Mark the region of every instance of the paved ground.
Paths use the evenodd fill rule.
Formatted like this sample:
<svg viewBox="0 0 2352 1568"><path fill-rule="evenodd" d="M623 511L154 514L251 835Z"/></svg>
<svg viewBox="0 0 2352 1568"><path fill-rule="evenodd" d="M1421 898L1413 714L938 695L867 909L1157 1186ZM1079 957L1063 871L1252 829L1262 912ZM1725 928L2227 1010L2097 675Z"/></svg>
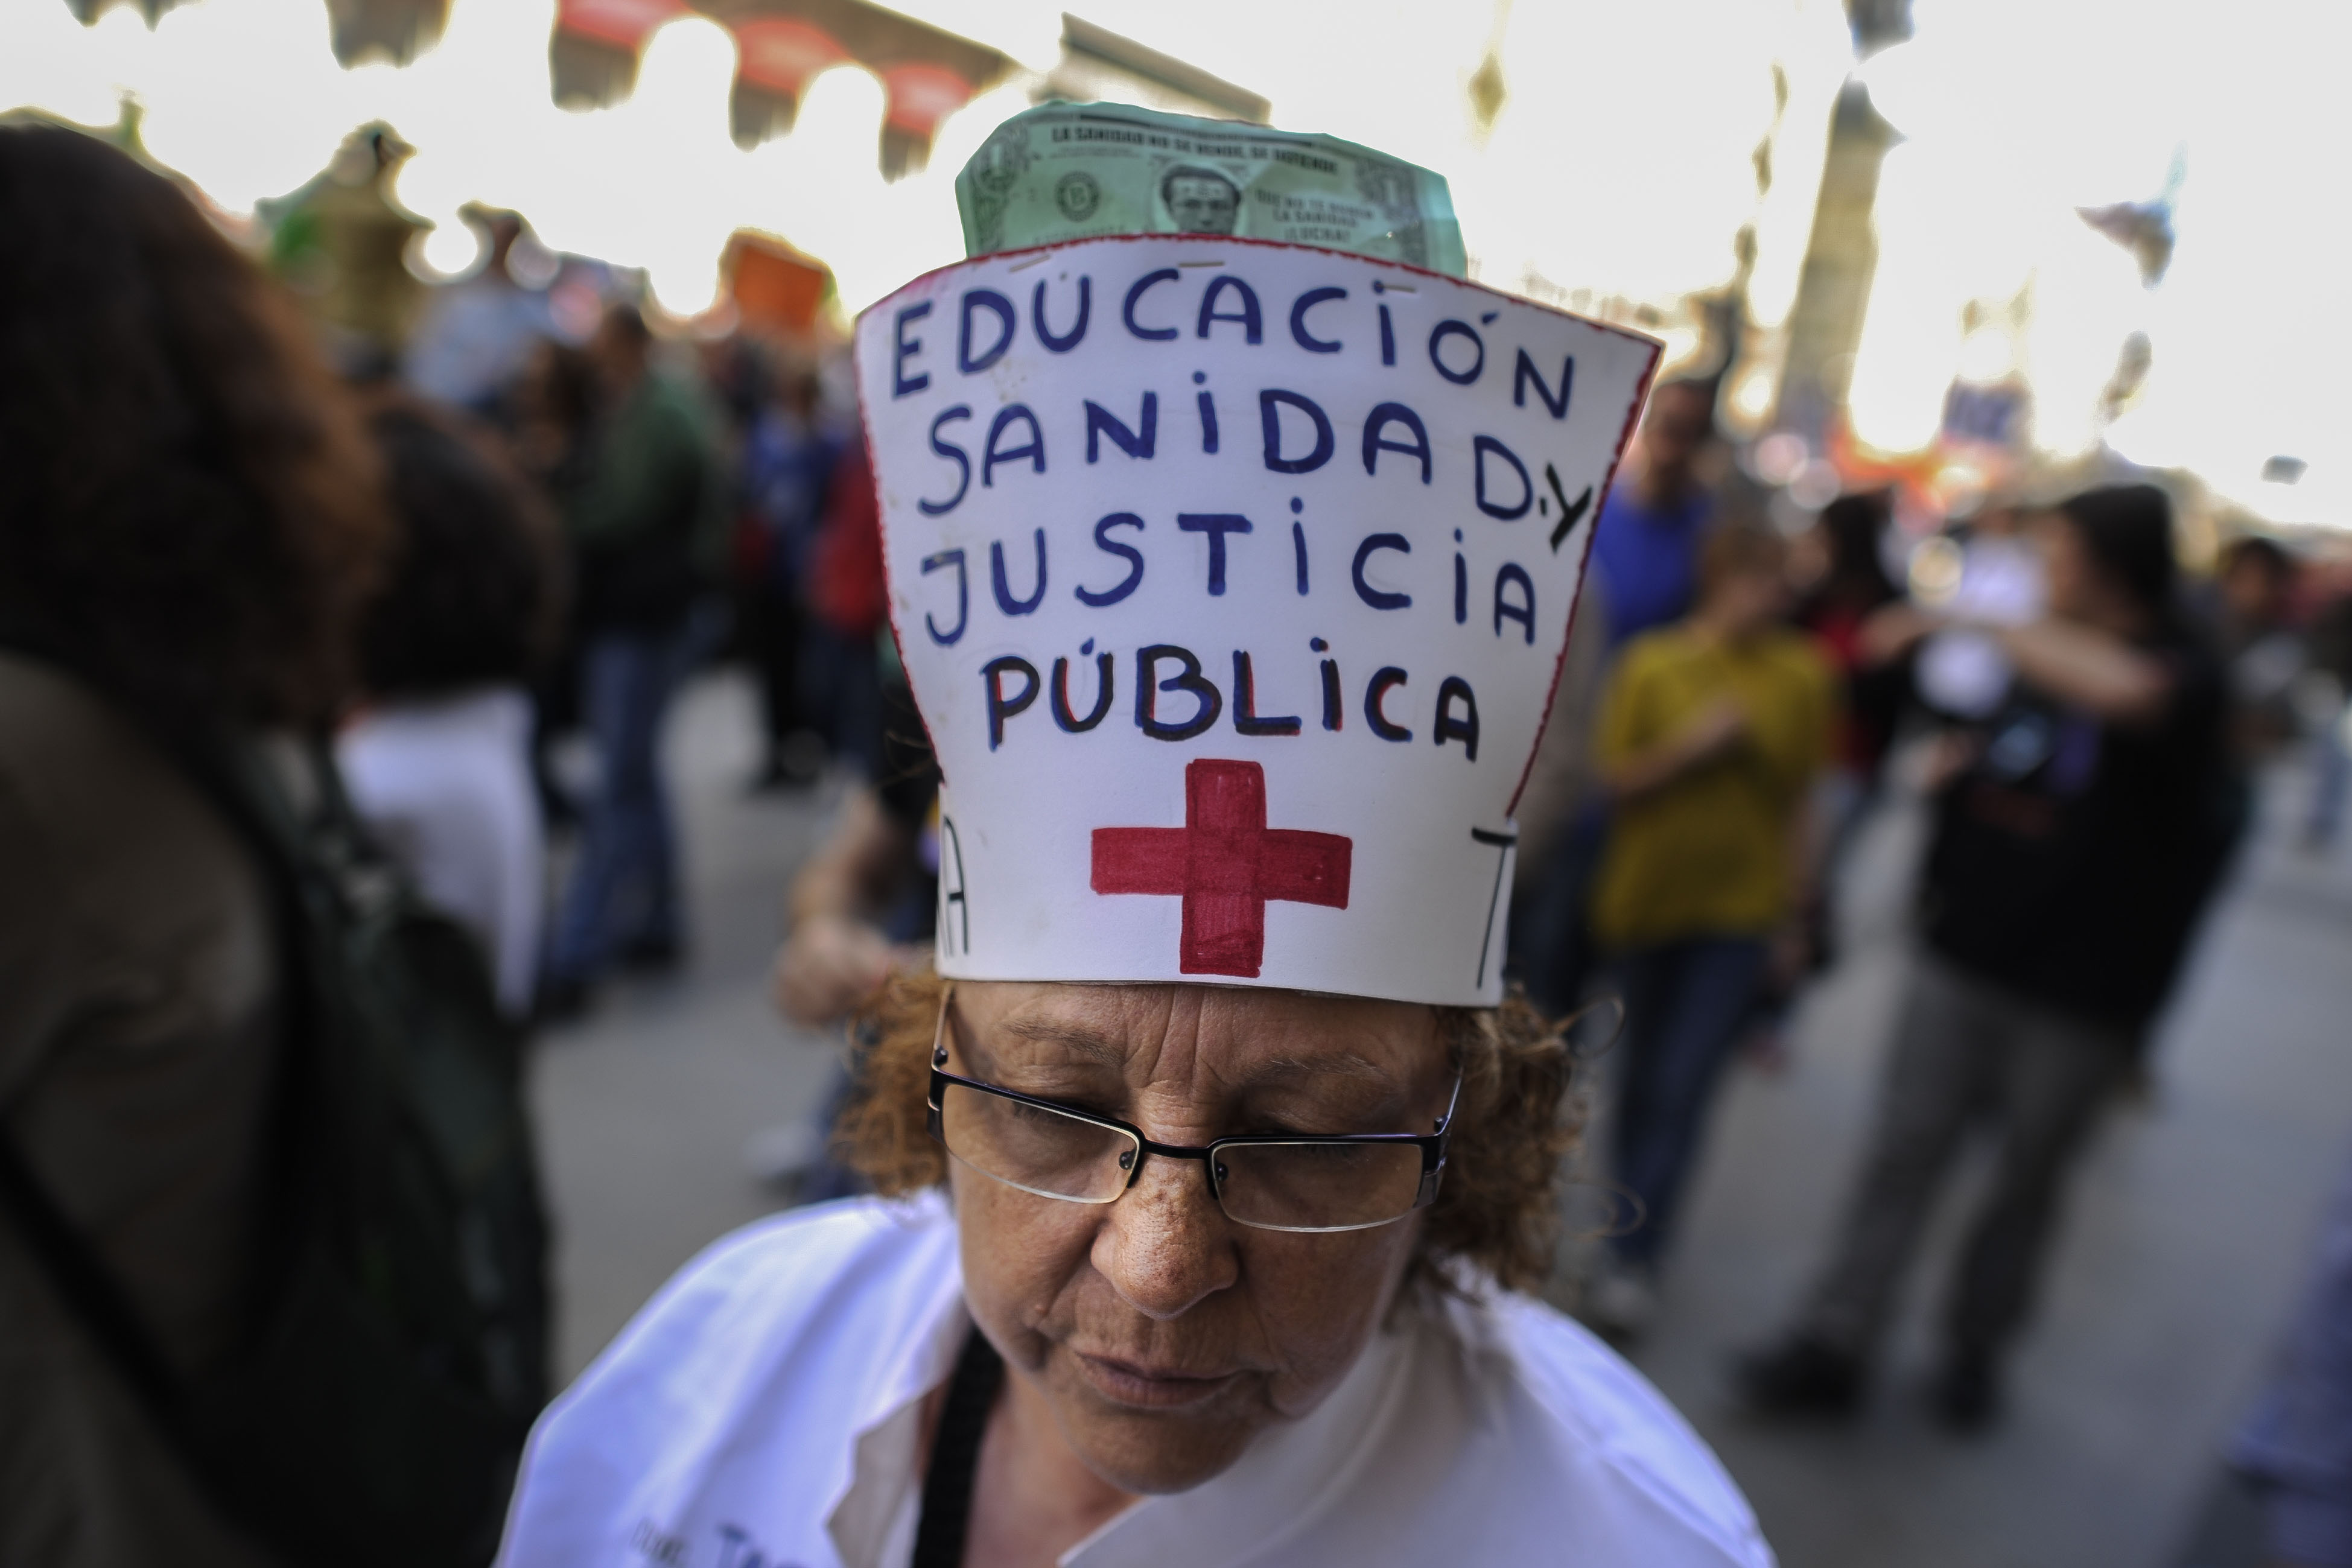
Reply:
<svg viewBox="0 0 2352 1568"><path fill-rule="evenodd" d="M792 796L748 796L741 786L756 763L754 696L747 684L723 675L693 686L670 727L669 767L683 821L690 906L690 961L678 975L617 983L584 1022L546 1033L536 1047L531 1089L556 1225L557 1376L568 1382L667 1278L711 1239L778 1207L782 1197L751 1177L742 1150L762 1127L814 1117L833 1062L827 1041L785 1028L765 1001L766 968L779 937L784 885L828 819L837 789Z"/></svg>
<svg viewBox="0 0 2352 1568"><path fill-rule="evenodd" d="M1916 1391L1931 1355L1934 1295L1967 1195L1947 1207L1872 1416L1847 1431L1759 1429L1742 1421L1725 1398L1726 1355L1772 1333L1814 1267L1857 1152L1903 966L1899 875L1918 825L1898 811L1877 821L1847 908L1858 940L1846 964L1811 996L1795 1029L1795 1061L1777 1077L1744 1071L1729 1086L1669 1288L1666 1318L1634 1358L1718 1448L1790 1567L1879 1564L2000 1568L2084 1563L2172 1565L2214 1485L2218 1448L2255 1387L2293 1297L2322 1197L2352 1139L2352 877L2343 864L2314 865L2271 838L2257 845L2212 923L2156 1050L2154 1095L2111 1116L2081 1176L2037 1326L2015 1364L2011 1419L1985 1441L1954 1441L1927 1424Z"/></svg>
<svg viewBox="0 0 2352 1568"><path fill-rule="evenodd" d="M1924 1333L1944 1249L1933 1248L1876 1407L1846 1431L1759 1429L1742 1422L1723 1397L1725 1357L1772 1332L1815 1262L1861 1136L1903 961L1898 916L1917 822L1898 809L1874 822L1848 892L1849 956L1801 1009L1785 1071L1738 1072L1726 1093L1667 1287L1666 1314L1635 1358L1711 1440L1746 1489L1789 1568L2036 1568L2091 1564L2174 1568L2208 1508L2221 1441L2253 1389L2293 1293L2321 1197L2352 1133L2352 862L2314 863L2266 837L2219 912L2158 1048L2155 1095L2112 1116L2082 1176L2038 1328L2017 1362L2012 1418L1990 1438L1964 1443L1941 1436L1919 1415L1914 1389L1932 1344ZM752 763L750 692L725 676L693 689L670 737L687 828L696 932L694 962L678 977L619 986L593 1018L541 1042L533 1082L558 1231L561 1373L576 1373L669 1272L708 1241L780 1201L750 1175L742 1148L761 1128L808 1115L827 1086L828 1044L785 1030L766 1009L761 990L785 880L831 810L831 794L747 800L740 788Z"/></svg>

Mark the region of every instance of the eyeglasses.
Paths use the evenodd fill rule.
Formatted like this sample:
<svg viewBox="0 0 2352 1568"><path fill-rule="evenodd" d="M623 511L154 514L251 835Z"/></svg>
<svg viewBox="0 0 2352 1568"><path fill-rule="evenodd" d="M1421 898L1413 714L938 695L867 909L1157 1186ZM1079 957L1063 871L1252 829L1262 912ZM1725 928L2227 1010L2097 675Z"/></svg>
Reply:
<svg viewBox="0 0 2352 1568"><path fill-rule="evenodd" d="M1230 1220L1248 1228L1289 1232L1335 1232L1369 1228L1395 1222L1436 1199L1462 1080L1458 1073L1446 1110L1431 1134L1244 1134L1194 1146L1154 1143L1128 1123L945 1071L953 987L942 996L928 1092L928 1129L955 1160L1008 1186L1058 1201L1108 1206L1135 1184L1148 1155L1202 1162L1212 1195Z"/></svg>

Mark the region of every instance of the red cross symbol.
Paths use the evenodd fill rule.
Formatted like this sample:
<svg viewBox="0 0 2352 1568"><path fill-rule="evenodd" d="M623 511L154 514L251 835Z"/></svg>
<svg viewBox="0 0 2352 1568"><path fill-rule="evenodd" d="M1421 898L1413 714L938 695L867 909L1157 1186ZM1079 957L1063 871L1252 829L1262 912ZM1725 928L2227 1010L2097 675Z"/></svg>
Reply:
<svg viewBox="0 0 2352 1568"><path fill-rule="evenodd" d="M1348 903L1352 844L1349 838L1325 832L1267 829L1264 769L1255 762L1198 758L1186 768L1187 821L1183 828L1100 828L1093 831L1091 885L1096 894L1181 896L1182 913L1180 971L1255 977L1261 972L1266 902L1279 900L1345 909Z"/></svg>

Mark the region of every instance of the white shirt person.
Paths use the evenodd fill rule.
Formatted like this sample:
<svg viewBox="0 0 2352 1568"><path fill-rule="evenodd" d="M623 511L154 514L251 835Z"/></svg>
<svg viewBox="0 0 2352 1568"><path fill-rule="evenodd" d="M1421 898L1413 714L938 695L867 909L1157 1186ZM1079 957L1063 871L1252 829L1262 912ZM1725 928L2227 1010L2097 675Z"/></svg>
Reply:
<svg viewBox="0 0 2352 1568"><path fill-rule="evenodd" d="M1316 1236L1230 1223L1195 1164L1155 1154L1113 1203L1055 1202L950 1161L954 1207L939 1193L835 1204L766 1221L719 1243L681 1272L543 1418L524 1466L501 1561L512 1568L655 1562L709 1568L904 1568L914 1551L945 1387L980 1319L1019 1356L982 1448L972 1498L975 1548L993 1487L1018 1491L1021 1466L990 1461L1025 1425L1004 1410L1024 1387L1078 1460L1118 1474L1102 1519L1038 1558L1076 1567L1547 1561L1675 1568L1771 1563L1747 1504L1703 1444L1639 1375L1580 1327L1541 1303L1486 1283L1464 1296L1403 1280L1422 1210L1390 1225ZM949 1047L949 1071L1077 1088L1098 1105L1147 1061L1135 1106L1180 1106L1178 1082L1255 1082L1239 1098L1267 1115L1333 1090L1326 1073L1296 1070L1329 1053L1357 1105L1382 1095L1365 1065L1439 1053L1427 1009L1230 988L958 985L924 976L899 988L897 1022L865 1063L869 1096L892 1080L919 1084L934 1040ZM1216 1380L1087 1375L1094 1351L1108 1346L1230 1374ZM920 1124L882 1113L856 1123L869 1166ZM942 1100L949 1145L992 1157L956 1105L980 1092L952 1084ZM1143 1048L1115 1068L1094 1052L1122 1030ZM1514 1069L1470 1063L1491 1096ZM1388 1281L1379 1300L1353 1301L1366 1277ZM919 1028L924 1004L938 1005L943 1027ZM1441 1072L1421 1086L1445 1103Z"/></svg>

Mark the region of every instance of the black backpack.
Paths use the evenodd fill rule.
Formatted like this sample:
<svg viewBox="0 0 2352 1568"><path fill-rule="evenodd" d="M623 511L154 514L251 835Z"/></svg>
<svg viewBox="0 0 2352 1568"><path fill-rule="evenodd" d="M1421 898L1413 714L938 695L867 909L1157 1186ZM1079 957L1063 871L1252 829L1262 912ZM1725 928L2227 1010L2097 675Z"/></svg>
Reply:
<svg viewBox="0 0 2352 1568"><path fill-rule="evenodd" d="M142 723L234 825L267 873L275 899L287 1019L248 1333L224 1366L192 1382L170 1370L119 1284L0 1135L0 1207L19 1225L65 1298L225 1517L291 1563L425 1568L485 1564L494 1553L524 1439L547 1395L546 1232L520 1077L520 1032L499 1013L482 956L464 930L423 906L361 827L323 747L303 748L304 800L257 747L188 736Z"/></svg>

